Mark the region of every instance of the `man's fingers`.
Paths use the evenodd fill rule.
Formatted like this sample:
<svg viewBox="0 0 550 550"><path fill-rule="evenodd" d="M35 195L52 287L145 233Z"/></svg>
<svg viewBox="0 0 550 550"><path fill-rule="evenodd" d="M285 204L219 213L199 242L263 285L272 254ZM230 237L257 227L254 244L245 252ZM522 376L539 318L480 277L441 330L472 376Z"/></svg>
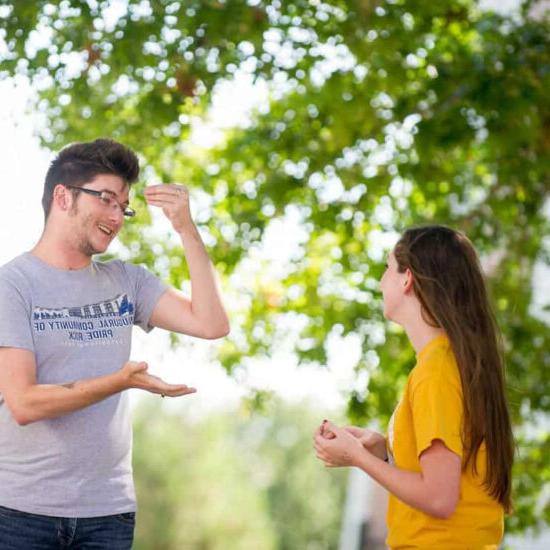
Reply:
<svg viewBox="0 0 550 550"><path fill-rule="evenodd" d="M147 202L159 201L164 200L173 200L178 196L174 193L168 194L159 194L155 193L153 194L144 195L144 196Z"/></svg>
<svg viewBox="0 0 550 550"><path fill-rule="evenodd" d="M150 189L146 188L144 194L147 199L152 198L182 197L188 196L188 191L181 186L175 187L161 186L161 189Z"/></svg>
<svg viewBox="0 0 550 550"><path fill-rule="evenodd" d="M145 198L155 198L172 197L176 196L181 197L187 195L187 191L183 189L179 189L169 188L170 189L154 191L144 193Z"/></svg>
<svg viewBox="0 0 550 550"><path fill-rule="evenodd" d="M186 395L193 393L197 391L195 387L189 387L185 385L166 385L166 387L162 389L161 393L167 396L174 397Z"/></svg>
<svg viewBox="0 0 550 550"><path fill-rule="evenodd" d="M185 390L176 391L172 391L161 394L168 397L179 397L196 393L197 390L194 388L189 388Z"/></svg>
<svg viewBox="0 0 550 550"><path fill-rule="evenodd" d="M177 183L164 183L148 185L144 188L144 192L148 192L171 189L187 189L187 186L181 183Z"/></svg>
<svg viewBox="0 0 550 550"><path fill-rule="evenodd" d="M167 207L172 206L176 204L176 198L172 196L172 199L151 199L147 198L147 202L149 206Z"/></svg>
<svg viewBox="0 0 550 550"><path fill-rule="evenodd" d="M167 396L175 397L197 392L196 388L183 384L172 384L165 382L162 378L148 373L144 373L144 376L140 376L137 378L140 388L150 392Z"/></svg>
<svg viewBox="0 0 550 550"><path fill-rule="evenodd" d="M170 391L177 392L187 393L191 393L196 392L196 388L190 387L186 385L180 385L174 386L176 385L171 385L170 387Z"/></svg>
<svg viewBox="0 0 550 550"><path fill-rule="evenodd" d="M149 365L145 362L136 362L136 363L132 365L132 373L138 373L147 371Z"/></svg>

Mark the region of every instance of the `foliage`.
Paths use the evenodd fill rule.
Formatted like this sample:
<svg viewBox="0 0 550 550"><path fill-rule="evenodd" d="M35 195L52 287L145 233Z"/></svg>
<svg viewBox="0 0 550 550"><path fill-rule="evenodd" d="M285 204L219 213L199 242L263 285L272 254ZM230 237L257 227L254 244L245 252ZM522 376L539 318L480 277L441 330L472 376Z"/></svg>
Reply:
<svg viewBox="0 0 550 550"><path fill-rule="evenodd" d="M250 357L269 355L285 341L305 362L326 363L326 338L355 332L361 337L363 353L356 371L369 374L368 392L352 392L348 411L354 419L388 418L414 357L401 332L384 326L377 287L384 253L402 228L415 223L442 222L465 230L484 256L498 318L504 332L511 401L516 424L532 423L550 410L550 338L547 325L534 315L532 276L536 260L548 262L548 218L544 213L550 181L550 31L548 21L528 18L531 2L526 2L517 18L480 11L474 1L421 2L417 0L295 0L290 2L254 0L129 1L119 14L109 1L2 2L0 27L5 43L0 76L27 75L40 90L37 104L50 123L42 132L43 143L53 147L107 133L135 147L164 181L183 181L211 198L196 216L211 245L213 259L240 299L233 312L233 333L222 350L221 359L230 373ZM268 89L268 97L246 125L228 130L217 145L205 150L189 140L195 122L206 118L219 86L239 74L246 74ZM548 516L549 505L542 502L543 513L534 513L542 485L536 481L549 468L535 438L522 438L516 475L518 511L509 525L520 530ZM142 238L150 217L144 208L123 239L132 255L179 284L187 277L178 249L169 238ZM282 234L293 232L295 246L286 264L261 256L260 245L274 226Z"/></svg>
<svg viewBox="0 0 550 550"><path fill-rule="evenodd" d="M345 471L327 473L316 459L311 447L311 434L318 421L308 407L271 404L269 416L256 413L251 417L243 412L218 413L193 423L182 415L163 411L158 399L143 400L138 409L135 426L134 464L139 504L135 549L176 550L247 550L264 549L292 550L299 548L326 550L336 548L345 484Z"/></svg>

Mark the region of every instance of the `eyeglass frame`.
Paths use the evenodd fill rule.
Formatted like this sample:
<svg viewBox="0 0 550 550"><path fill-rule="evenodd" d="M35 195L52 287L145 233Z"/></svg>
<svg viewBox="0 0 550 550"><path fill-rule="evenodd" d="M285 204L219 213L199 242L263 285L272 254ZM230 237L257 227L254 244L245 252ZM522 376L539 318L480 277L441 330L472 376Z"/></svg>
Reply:
<svg viewBox="0 0 550 550"><path fill-rule="evenodd" d="M136 215L136 211L128 206L124 206L118 202L114 196L115 195L113 192L106 190L95 190L82 187L65 184L62 184L64 187L75 190L84 192L90 195L95 196L103 200L107 197L109 201L114 201L120 209L124 217L128 218L132 218ZM111 202L108 206L112 206Z"/></svg>

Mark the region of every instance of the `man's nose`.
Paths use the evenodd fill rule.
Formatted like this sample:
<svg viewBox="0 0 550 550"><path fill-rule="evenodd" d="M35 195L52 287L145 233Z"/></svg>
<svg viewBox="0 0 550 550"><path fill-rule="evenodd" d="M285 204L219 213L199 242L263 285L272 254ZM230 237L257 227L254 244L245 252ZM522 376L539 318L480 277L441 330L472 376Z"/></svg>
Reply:
<svg viewBox="0 0 550 550"><path fill-rule="evenodd" d="M118 225L122 225L122 224L124 220L124 215L122 207L117 203L113 203L110 207L110 217L114 222L115 220Z"/></svg>

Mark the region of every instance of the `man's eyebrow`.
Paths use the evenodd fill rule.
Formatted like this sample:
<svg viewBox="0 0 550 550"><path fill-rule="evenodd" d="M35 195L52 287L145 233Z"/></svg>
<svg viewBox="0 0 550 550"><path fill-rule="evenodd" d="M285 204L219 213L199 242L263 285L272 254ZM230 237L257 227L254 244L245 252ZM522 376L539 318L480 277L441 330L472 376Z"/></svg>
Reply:
<svg viewBox="0 0 550 550"><path fill-rule="evenodd" d="M118 200L117 194L111 190L107 189L101 189L100 192L105 192L111 195L117 199ZM126 200L121 202L120 204L127 206L129 205L129 199Z"/></svg>

